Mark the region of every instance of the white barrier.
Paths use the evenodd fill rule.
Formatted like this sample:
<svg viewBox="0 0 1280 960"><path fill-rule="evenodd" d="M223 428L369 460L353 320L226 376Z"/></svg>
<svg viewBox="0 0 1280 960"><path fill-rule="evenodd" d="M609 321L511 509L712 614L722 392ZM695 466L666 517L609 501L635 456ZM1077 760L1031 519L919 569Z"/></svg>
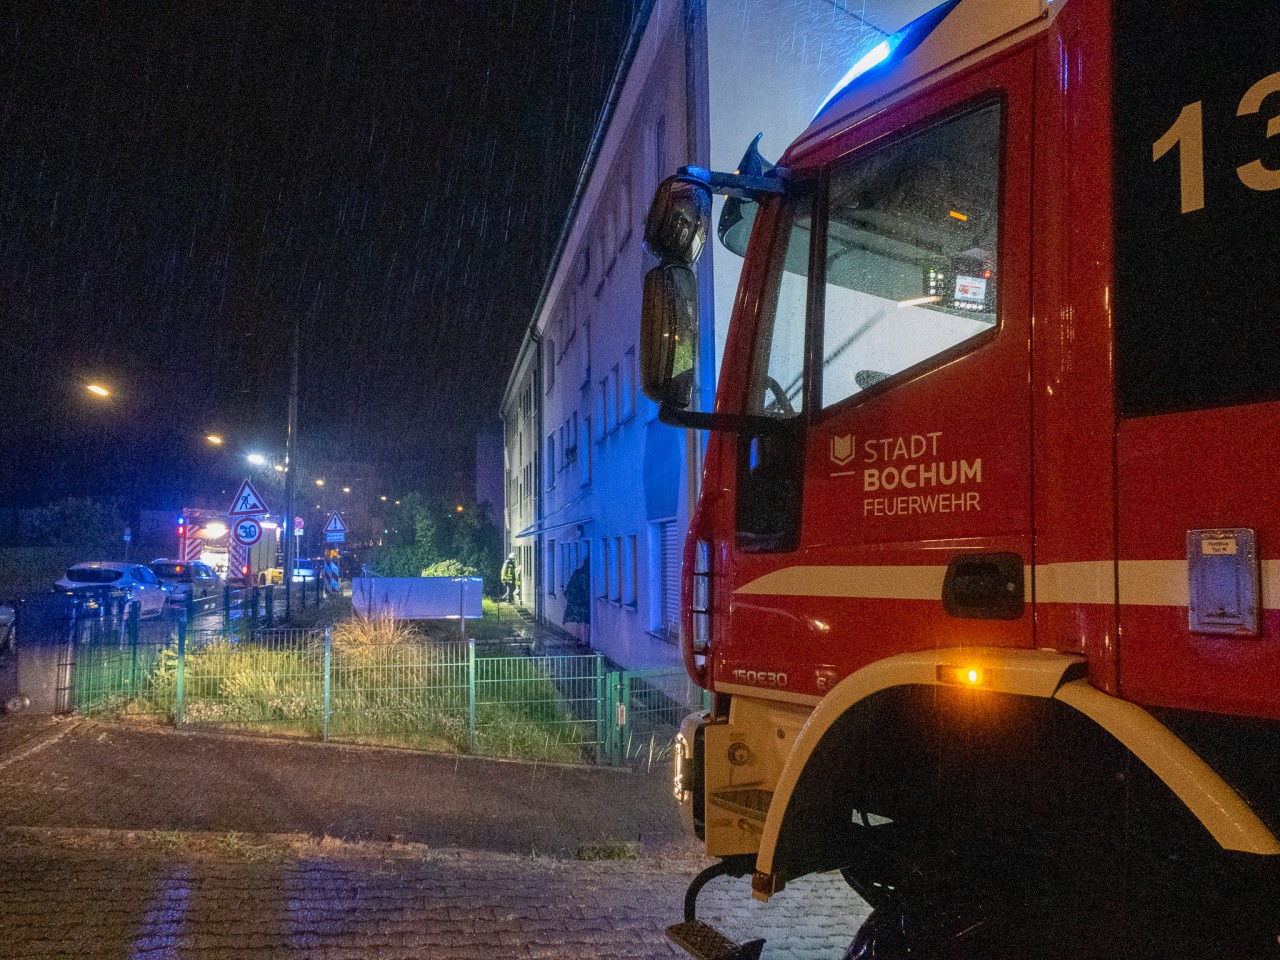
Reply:
<svg viewBox="0 0 1280 960"><path fill-rule="evenodd" d="M353 577L352 600L355 611L364 617L389 616L398 619L482 619L483 579L478 577L408 577L398 578L376 577Z"/></svg>

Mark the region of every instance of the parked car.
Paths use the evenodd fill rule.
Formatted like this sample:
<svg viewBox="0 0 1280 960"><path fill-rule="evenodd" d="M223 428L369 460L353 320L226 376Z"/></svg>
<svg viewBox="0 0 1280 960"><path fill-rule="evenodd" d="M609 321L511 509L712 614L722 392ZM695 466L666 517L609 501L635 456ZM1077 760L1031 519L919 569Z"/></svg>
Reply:
<svg viewBox="0 0 1280 960"><path fill-rule="evenodd" d="M298 559L294 561L292 579L293 583L304 582L315 582L318 576L317 569L317 561L306 559Z"/></svg>
<svg viewBox="0 0 1280 960"><path fill-rule="evenodd" d="M56 587L73 595L84 598L90 605L99 604L104 605L121 600L128 602L137 601L140 605L139 615L144 618L162 615L166 609L169 593L149 568L143 565L114 562L87 562L74 565L67 570L65 576L56 582Z"/></svg>
<svg viewBox="0 0 1280 960"><path fill-rule="evenodd" d="M157 559L148 565L162 585L168 587L170 600L175 605L184 606L189 602L200 603L210 598L219 598L223 589L223 581L212 567L201 562L185 562L163 559Z"/></svg>

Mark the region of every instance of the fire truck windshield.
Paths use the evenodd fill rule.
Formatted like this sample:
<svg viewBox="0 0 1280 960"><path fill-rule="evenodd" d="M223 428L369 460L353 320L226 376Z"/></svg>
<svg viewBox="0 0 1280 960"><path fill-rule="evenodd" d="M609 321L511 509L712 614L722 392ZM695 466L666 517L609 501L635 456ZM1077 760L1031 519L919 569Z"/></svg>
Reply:
<svg viewBox="0 0 1280 960"><path fill-rule="evenodd" d="M833 404L992 328L996 322L998 195L1001 105L993 104L958 115L872 153L859 155L831 172L827 222L826 288L823 335L822 406Z"/></svg>

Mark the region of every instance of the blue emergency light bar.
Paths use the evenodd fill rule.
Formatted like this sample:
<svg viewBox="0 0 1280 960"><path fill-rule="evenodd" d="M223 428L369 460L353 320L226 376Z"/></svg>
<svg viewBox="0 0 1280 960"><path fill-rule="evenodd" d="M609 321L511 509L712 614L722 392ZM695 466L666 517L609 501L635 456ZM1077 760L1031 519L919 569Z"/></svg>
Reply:
<svg viewBox="0 0 1280 960"><path fill-rule="evenodd" d="M894 62L914 50L958 4L961 0L948 0L900 28L900 30L877 43L859 57L852 67L824 99L814 114L815 119L830 104L846 92L858 85L859 81L874 73L877 77Z"/></svg>

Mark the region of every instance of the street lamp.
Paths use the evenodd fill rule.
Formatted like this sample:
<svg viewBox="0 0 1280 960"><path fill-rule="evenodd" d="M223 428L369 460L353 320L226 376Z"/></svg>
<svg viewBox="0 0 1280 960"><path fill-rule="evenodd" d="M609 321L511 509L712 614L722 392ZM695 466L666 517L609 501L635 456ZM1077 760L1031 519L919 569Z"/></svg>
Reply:
<svg viewBox="0 0 1280 960"><path fill-rule="evenodd" d="M256 453L252 453L247 456L248 462L256 466L260 466L265 464L266 460L263 455Z"/></svg>
<svg viewBox="0 0 1280 960"><path fill-rule="evenodd" d="M206 440L210 445L219 446L223 444L223 439L220 435L214 434L210 434L206 436Z"/></svg>
<svg viewBox="0 0 1280 960"><path fill-rule="evenodd" d="M110 391L105 387L96 383L91 383L86 385L86 390L91 393L103 398L110 396Z"/></svg>

